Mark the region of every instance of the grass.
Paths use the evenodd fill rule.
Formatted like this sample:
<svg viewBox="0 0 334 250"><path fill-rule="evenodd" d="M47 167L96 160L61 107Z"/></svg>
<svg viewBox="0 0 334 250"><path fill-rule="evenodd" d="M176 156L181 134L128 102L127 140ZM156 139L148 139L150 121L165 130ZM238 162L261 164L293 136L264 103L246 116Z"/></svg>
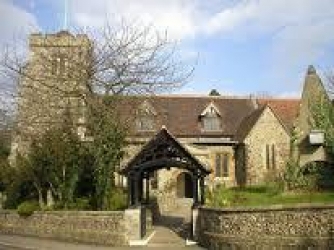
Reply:
<svg viewBox="0 0 334 250"><path fill-rule="evenodd" d="M239 188L227 188L221 187L212 192L208 192L208 200L207 205L213 207L224 207L247 206L256 206L279 205L297 204L308 203L320 203L324 204L333 203L334 205L334 192L328 192L330 191L322 192L293 192L285 193L281 191L276 187L264 186L253 186L255 187Z"/></svg>

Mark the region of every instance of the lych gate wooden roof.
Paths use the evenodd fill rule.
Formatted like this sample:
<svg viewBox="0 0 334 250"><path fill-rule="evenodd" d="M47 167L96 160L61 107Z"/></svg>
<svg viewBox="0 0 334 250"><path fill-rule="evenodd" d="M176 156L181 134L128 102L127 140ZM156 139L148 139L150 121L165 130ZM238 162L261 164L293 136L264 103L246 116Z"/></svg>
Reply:
<svg viewBox="0 0 334 250"><path fill-rule="evenodd" d="M141 150L138 154L134 156L120 172L121 174L128 175L129 173L140 172L152 172L156 170L164 168L177 167L186 169L194 173L201 175L208 175L211 171L204 167L198 159L197 159L174 138L168 131L164 126Z"/></svg>

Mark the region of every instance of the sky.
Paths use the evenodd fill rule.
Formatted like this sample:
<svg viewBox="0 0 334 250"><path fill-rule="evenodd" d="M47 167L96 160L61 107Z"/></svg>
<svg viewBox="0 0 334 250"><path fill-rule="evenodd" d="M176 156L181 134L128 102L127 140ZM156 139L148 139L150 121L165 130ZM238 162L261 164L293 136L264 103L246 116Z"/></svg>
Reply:
<svg viewBox="0 0 334 250"><path fill-rule="evenodd" d="M181 58L189 65L195 64L195 71L187 84L176 92L185 94L208 94L211 89L216 88L221 94L232 95L247 95L251 94L266 95L281 97L299 97L308 65L313 65L322 76L334 68L334 0L0 0L0 46L10 42L12 38L18 35L22 36L34 32L52 33L63 29L65 21L65 3L67 2L68 30L78 27L85 28L101 28L107 22L112 23L115 18L138 20L144 24L153 25L159 31L167 31L169 37L177 42Z"/></svg>

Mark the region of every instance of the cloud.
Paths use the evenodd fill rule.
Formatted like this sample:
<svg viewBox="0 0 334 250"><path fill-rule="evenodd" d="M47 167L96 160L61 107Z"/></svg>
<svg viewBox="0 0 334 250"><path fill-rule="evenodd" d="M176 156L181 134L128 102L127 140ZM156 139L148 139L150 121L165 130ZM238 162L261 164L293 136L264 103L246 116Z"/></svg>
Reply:
<svg viewBox="0 0 334 250"><path fill-rule="evenodd" d="M211 50L210 46L204 45L197 41L204 38L211 42L220 42L219 38L232 38L226 40L231 43L238 42L247 44L263 43L266 48L265 68L263 71L269 72L268 83L273 79L279 79L284 76L281 82L285 82L289 78L297 78L296 73L301 74L300 68L310 63L317 65L319 61L329 50L333 50L334 36L332 29L334 25L334 7L333 0L212 0L208 1L200 0L114 0L69 0L70 22L72 26L100 28L104 26L107 20L112 23L120 17L133 21L137 21L155 26L158 30L163 32L167 30L170 38L183 41L187 40L182 47L184 51L182 56L189 60L194 59L200 50ZM13 4L20 1L0 0L0 12L1 20L7 20L0 25L0 41L9 41L13 34L28 32L33 27L38 27L37 20L32 14ZM60 13L64 11L63 1L48 1L47 5L52 9L56 9ZM31 4L37 10L40 3L45 4L44 0L29 0Z"/></svg>
<svg viewBox="0 0 334 250"><path fill-rule="evenodd" d="M298 25L306 24L314 21L323 20L334 17L333 0L296 0L292 1L284 0L241 0L236 5L225 8L213 15L204 30L209 34L214 34L218 33L223 34L230 32L239 33L251 32L260 33L274 32L282 28Z"/></svg>
<svg viewBox="0 0 334 250"><path fill-rule="evenodd" d="M334 26L334 7L333 0L241 0L231 6L222 9L214 14L208 21L208 25L201 28L201 32L211 37L217 36L231 38L230 42L243 42L250 45L261 42L269 49L266 55L266 69L267 73L271 79L275 79L285 83L285 87L293 82L291 80L295 78L296 72L300 72L302 67L304 71L308 64L314 64L321 67L321 58L326 58L326 54L332 52L334 41L334 34L332 30Z"/></svg>
<svg viewBox="0 0 334 250"><path fill-rule="evenodd" d="M7 0L2 0L0 3L0 15L2 20L0 27L0 43L6 41L10 40L13 36L27 34L33 30L35 30L39 27L36 19L34 15L15 5L11 1Z"/></svg>
<svg viewBox="0 0 334 250"><path fill-rule="evenodd" d="M195 35L202 19L200 10L197 7L196 1L192 0L171 0L167 1L145 0L140 1L134 0L99 0L91 1L73 0L71 6L72 19L75 25L83 27L87 26L100 27L104 25L106 18L109 19L109 22L117 19L116 17L138 21L146 25L152 25L160 31L165 31L167 30L170 37L176 39L181 39L187 37L191 37Z"/></svg>
<svg viewBox="0 0 334 250"><path fill-rule="evenodd" d="M38 29L37 19L30 13L19 7L13 4L13 2L8 0L2 0L0 3L0 16L2 21L0 27L0 57L2 53L3 46L8 45L14 48L16 52L21 54L25 53L26 49L26 45L25 41L26 35ZM11 92L15 86L12 81L0 74L0 86L2 94L0 97L0 99L5 100L4 96ZM0 71L1 74L1 68Z"/></svg>
<svg viewBox="0 0 334 250"><path fill-rule="evenodd" d="M167 1L147 0L71 0L71 10L73 24L83 27L100 27L104 25L107 19L116 20L116 16L120 16L126 19L137 20L146 24L153 24L158 30L163 31L167 30L171 38L180 40L189 38L198 39L205 37L237 37L242 41L252 41L251 38L264 37L272 46L272 58L277 57L279 61L288 61L295 66L305 60L310 62L319 57L324 51L326 46L334 41L334 36L332 30L334 19L334 11L333 0L236 0L232 1L218 0L211 1L191 0L171 0Z"/></svg>
<svg viewBox="0 0 334 250"><path fill-rule="evenodd" d="M278 61L280 65L284 64L286 68L295 68L303 62L307 64L312 64L316 62L318 58L324 56L330 46L332 46L334 42L334 33L330 31L334 25L334 16L333 19L314 21L313 23L296 25L285 29L275 36L276 43L273 46L272 60Z"/></svg>

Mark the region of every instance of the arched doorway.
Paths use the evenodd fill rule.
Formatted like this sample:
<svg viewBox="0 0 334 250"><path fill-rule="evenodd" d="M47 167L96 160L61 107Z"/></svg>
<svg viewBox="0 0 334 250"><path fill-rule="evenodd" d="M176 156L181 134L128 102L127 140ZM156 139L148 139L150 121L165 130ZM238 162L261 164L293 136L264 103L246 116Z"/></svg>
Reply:
<svg viewBox="0 0 334 250"><path fill-rule="evenodd" d="M186 172L183 172L179 174L177 178L177 197L180 198L193 198L193 183L191 174Z"/></svg>

